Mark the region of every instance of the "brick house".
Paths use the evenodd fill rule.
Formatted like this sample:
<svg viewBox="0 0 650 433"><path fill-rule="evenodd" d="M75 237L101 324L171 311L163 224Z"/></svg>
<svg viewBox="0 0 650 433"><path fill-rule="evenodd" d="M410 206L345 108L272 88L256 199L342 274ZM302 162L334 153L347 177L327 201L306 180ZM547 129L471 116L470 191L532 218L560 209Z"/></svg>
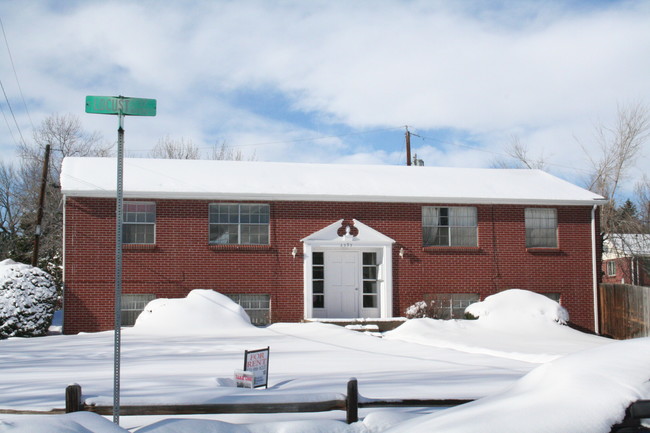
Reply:
<svg viewBox="0 0 650 433"><path fill-rule="evenodd" d="M573 325L594 330L597 324L595 295L601 268L598 208L603 198L539 170L471 169L428 167L339 165L229 161L126 159L124 163L123 288L122 312L125 326L133 322L148 300L158 297L183 297L194 288L212 289L233 297L259 322L298 321L310 318L386 318L403 316L405 309L421 300L434 301L439 318L461 317L465 306L504 289L518 288L531 290L559 300L569 311ZM62 165L62 188L64 195L64 333L112 329L114 295L116 162L115 158L67 158Z"/></svg>
<svg viewBox="0 0 650 433"><path fill-rule="evenodd" d="M602 279L604 283L613 283L628 284L640 286L650 286L650 234L614 234L611 238L604 240L603 247L603 262L602 267L603 275Z"/></svg>

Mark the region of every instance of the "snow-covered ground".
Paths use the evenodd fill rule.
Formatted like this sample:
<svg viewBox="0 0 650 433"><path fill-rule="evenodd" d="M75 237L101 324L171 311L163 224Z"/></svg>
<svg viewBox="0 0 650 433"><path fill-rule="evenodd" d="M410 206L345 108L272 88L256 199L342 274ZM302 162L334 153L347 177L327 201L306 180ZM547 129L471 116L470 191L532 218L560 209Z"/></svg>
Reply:
<svg viewBox="0 0 650 433"><path fill-rule="evenodd" d="M363 409L359 423L345 425L343 411L308 414L253 414L167 417L120 417L120 427L92 412L61 415L0 415L0 432L143 433L399 432L608 432L613 424L622 419L626 407L634 400L650 397L650 338L618 342L578 332L563 325L567 313L556 303L533 293L513 290L495 295L469 309L480 318L474 321L411 320L380 338L322 323L296 324L278 323L265 328L252 327L242 311L227 298L212 291L195 290L184 299L155 300L134 326L122 332L121 404L221 403L253 398L265 401L307 401L345 394L348 378L357 377L362 398L465 398L478 400L455 408ZM113 332L74 335L54 335L32 339L14 338L0 341L0 409L47 410L64 406L64 388L71 383L81 384L86 401L112 406L113 362ZM233 387L233 371L242 368L244 351L271 346L269 388L250 390Z"/></svg>

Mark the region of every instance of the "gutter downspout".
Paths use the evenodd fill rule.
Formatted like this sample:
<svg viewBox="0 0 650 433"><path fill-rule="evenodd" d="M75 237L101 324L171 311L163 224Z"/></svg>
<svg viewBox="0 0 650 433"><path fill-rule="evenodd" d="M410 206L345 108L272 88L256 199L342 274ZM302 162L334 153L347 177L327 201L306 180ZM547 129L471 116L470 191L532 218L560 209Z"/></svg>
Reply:
<svg viewBox="0 0 650 433"><path fill-rule="evenodd" d="M592 247L592 265L593 287L593 297L594 319L594 329L597 334L600 334L599 326L598 285L597 253L596 244L596 225L595 216L597 205L593 205L591 212L591 225Z"/></svg>
<svg viewBox="0 0 650 433"><path fill-rule="evenodd" d="M60 304L61 308L61 333L65 335L65 310L66 288L66 245L66 203L67 199L66 195L62 195L63 204L62 208L62 216L63 220L62 229L62 256L62 265L63 269L62 273L61 302Z"/></svg>

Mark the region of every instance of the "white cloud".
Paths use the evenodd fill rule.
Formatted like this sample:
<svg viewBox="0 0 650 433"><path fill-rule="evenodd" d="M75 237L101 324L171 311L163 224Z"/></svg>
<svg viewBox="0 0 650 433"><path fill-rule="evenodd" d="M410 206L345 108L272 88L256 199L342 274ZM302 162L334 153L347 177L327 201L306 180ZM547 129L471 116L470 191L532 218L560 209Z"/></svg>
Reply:
<svg viewBox="0 0 650 433"><path fill-rule="evenodd" d="M137 2L120 1L59 3L43 1L2 3L0 10L18 74L35 123L54 111L79 114L87 128L103 130L108 141L112 141L117 122L106 116L85 115L82 109L85 95L121 95L158 98L158 116L154 119L127 119L127 145L138 151L150 148L162 136L186 137L203 147L224 139L233 146L267 143L254 149L257 159L402 163L403 140L361 144L346 137L303 143L291 140L408 124L431 135L440 130L457 130L459 137L472 137L471 148L426 142L418 152L428 165L488 166L513 134L556 165L585 165L575 137L581 138L589 149L593 123L612 123L618 104L650 103L650 55L650 5L646 2L617 2L593 5L589 2L521 2L511 3L399 1L280 2L250 1ZM0 74L26 138L31 137L30 125L18 103L19 97L7 55L0 53ZM260 111L255 99L271 93L281 95L285 103ZM14 147L6 126L0 127L0 144L3 159ZM648 170L648 157L639 160L637 170ZM235 99L244 90L247 99Z"/></svg>

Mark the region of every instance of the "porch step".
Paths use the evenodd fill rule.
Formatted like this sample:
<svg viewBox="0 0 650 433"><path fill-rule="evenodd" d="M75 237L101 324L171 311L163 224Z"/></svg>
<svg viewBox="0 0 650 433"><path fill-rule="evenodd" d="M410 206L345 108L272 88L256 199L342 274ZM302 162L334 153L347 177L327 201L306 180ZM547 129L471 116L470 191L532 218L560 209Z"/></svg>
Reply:
<svg viewBox="0 0 650 433"><path fill-rule="evenodd" d="M397 317L396 318L382 319L362 318L338 319L320 318L304 319L303 322L314 322L332 324L344 327L348 329L364 332L386 332L394 329L404 323L408 319Z"/></svg>

